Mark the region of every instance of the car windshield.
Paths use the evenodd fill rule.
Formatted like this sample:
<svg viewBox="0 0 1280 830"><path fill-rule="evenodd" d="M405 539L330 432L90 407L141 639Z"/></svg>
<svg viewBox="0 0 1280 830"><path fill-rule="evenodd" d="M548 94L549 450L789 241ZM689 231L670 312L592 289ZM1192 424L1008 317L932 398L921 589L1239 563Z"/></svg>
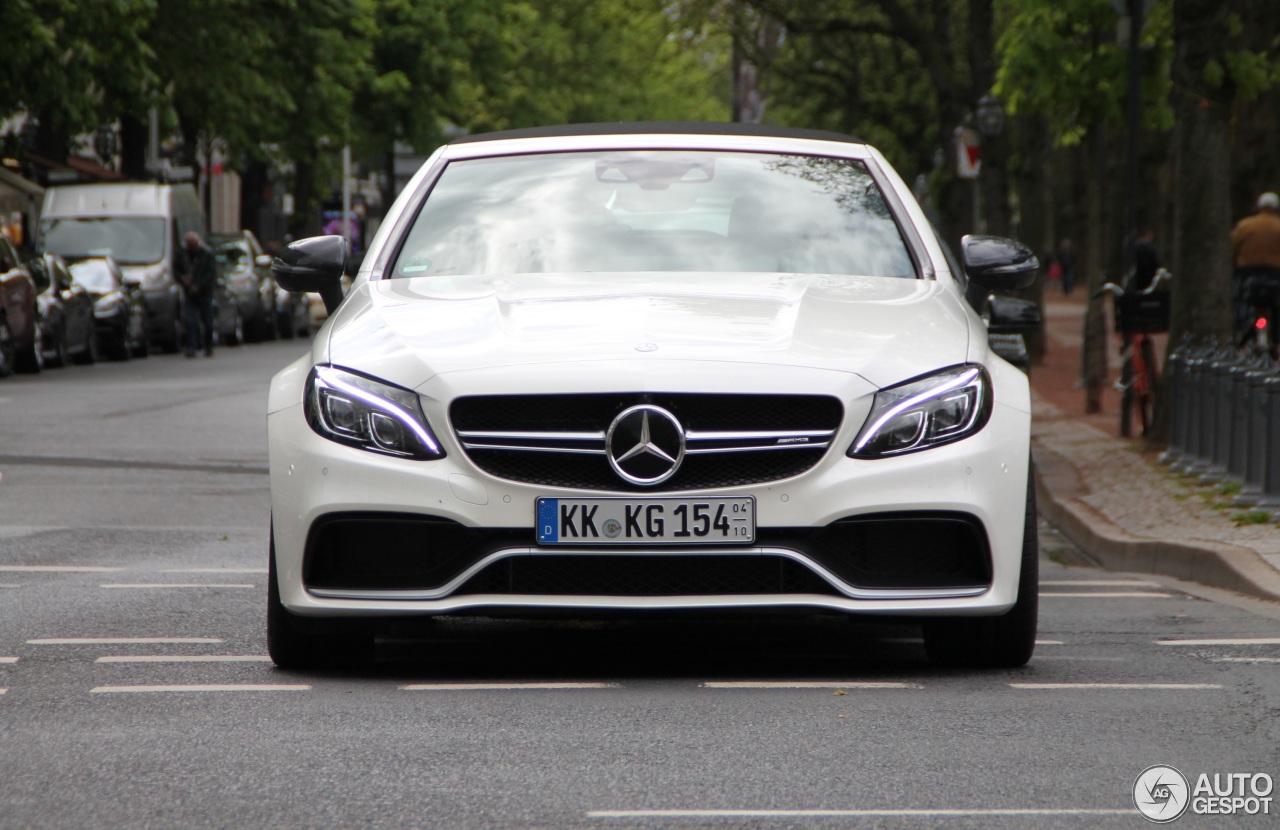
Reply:
<svg viewBox="0 0 1280 830"><path fill-rule="evenodd" d="M89 292L100 294L111 293L119 288L107 263L101 260L87 260L71 265L69 269L74 279Z"/></svg>
<svg viewBox="0 0 1280 830"><path fill-rule="evenodd" d="M66 217L46 219L41 223L41 246L44 251L60 254L67 259L110 255L120 264L148 264L158 262L164 258L165 236L165 224L162 218L110 217Z"/></svg>
<svg viewBox="0 0 1280 830"><path fill-rule="evenodd" d="M864 163L854 160L812 156L666 150L545 154L457 161L450 163L432 189L401 250L392 277L643 271L779 272L915 278L915 266L886 201Z"/></svg>

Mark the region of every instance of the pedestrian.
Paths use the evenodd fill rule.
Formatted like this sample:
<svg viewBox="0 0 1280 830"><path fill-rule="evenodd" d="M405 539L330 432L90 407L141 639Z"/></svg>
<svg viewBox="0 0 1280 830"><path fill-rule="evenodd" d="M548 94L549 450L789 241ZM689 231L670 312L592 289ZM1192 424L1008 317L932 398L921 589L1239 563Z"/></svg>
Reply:
<svg viewBox="0 0 1280 830"><path fill-rule="evenodd" d="M1132 284L1125 290L1141 292L1147 289L1154 280L1156 274L1161 267L1161 260L1158 252L1154 244L1154 232L1148 229L1141 232L1135 242L1134 249L1134 268Z"/></svg>
<svg viewBox="0 0 1280 830"><path fill-rule="evenodd" d="M1070 296L1073 290L1076 276L1075 265L1075 254L1072 242L1069 238L1065 238L1060 242L1057 258L1062 271L1062 285L1064 296Z"/></svg>
<svg viewBox="0 0 1280 830"><path fill-rule="evenodd" d="M205 245L199 234L193 231L187 233L184 238L185 264L181 282L185 295L184 315L187 343L185 354L188 358L194 357L202 342L206 358L213 355L213 299L216 276L215 258L211 249Z"/></svg>
<svg viewBox="0 0 1280 830"><path fill-rule="evenodd" d="M1255 213L1239 221L1230 233L1234 267L1233 296L1237 330L1242 340L1250 334L1251 312L1255 309L1266 314L1271 324L1276 325L1276 315L1280 305L1280 197L1274 192L1264 192L1257 200Z"/></svg>

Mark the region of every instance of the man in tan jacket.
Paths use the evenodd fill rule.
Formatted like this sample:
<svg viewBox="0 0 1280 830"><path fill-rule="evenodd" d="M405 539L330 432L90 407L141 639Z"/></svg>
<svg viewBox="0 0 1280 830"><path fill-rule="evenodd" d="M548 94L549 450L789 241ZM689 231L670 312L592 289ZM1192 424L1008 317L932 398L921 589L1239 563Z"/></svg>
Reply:
<svg viewBox="0 0 1280 830"><path fill-rule="evenodd" d="M1266 314L1267 326L1277 326L1277 314L1280 310L1280 196L1273 192L1266 192L1258 198L1256 212L1238 222L1231 232L1230 239L1232 247L1235 278L1233 288L1235 302L1237 330L1240 334L1240 346L1257 333L1251 328L1255 318L1254 311ZM1267 332L1269 341L1274 344L1278 339L1275 332Z"/></svg>

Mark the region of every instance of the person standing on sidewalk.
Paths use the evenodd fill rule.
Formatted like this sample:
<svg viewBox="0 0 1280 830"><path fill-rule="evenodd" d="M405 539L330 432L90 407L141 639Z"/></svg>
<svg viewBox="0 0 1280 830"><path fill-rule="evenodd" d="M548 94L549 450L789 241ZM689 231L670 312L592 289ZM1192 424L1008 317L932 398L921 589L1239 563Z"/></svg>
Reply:
<svg viewBox="0 0 1280 830"><path fill-rule="evenodd" d="M1280 197L1274 192L1266 192L1259 196L1254 214L1239 221L1231 231L1230 240L1232 246L1234 271L1233 292L1237 332L1243 332L1249 321L1251 308L1266 308L1274 325L1280 305Z"/></svg>
<svg viewBox="0 0 1280 830"><path fill-rule="evenodd" d="M186 267L181 280L185 295L186 357L193 357L202 342L206 358L213 355L213 298L216 279L215 255L196 232L188 232L184 238L185 259Z"/></svg>

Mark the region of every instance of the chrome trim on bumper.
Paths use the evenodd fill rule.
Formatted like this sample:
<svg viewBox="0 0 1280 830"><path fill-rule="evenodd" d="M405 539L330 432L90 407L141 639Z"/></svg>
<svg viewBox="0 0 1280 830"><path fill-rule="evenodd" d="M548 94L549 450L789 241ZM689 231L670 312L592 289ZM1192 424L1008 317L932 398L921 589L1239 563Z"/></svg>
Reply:
<svg viewBox="0 0 1280 830"><path fill-rule="evenodd" d="M331 599L432 601L449 597L468 580L489 566L503 559L519 556L619 556L623 555L666 556L741 556L745 555L774 556L788 558L809 569L846 597L858 600L920 600L977 597L990 590L990 586L938 589L866 589L848 585L824 568L798 552L786 548L756 547L730 549L656 550L621 550L617 548L586 549L572 548L521 547L495 551L474 564L445 585L435 589L423 590L393 590L389 591L358 589L353 590L305 588L311 596ZM511 602L488 600L483 605L522 605L528 603L516 600L522 597L538 597L543 605L548 595L513 595L501 595L510 598ZM606 600L622 597L602 596L592 598ZM565 595L580 599L578 595ZM684 599L687 595L674 595ZM638 597L625 597L629 599L642 599ZM721 595L709 595L714 599ZM656 597L642 597L651 600Z"/></svg>

